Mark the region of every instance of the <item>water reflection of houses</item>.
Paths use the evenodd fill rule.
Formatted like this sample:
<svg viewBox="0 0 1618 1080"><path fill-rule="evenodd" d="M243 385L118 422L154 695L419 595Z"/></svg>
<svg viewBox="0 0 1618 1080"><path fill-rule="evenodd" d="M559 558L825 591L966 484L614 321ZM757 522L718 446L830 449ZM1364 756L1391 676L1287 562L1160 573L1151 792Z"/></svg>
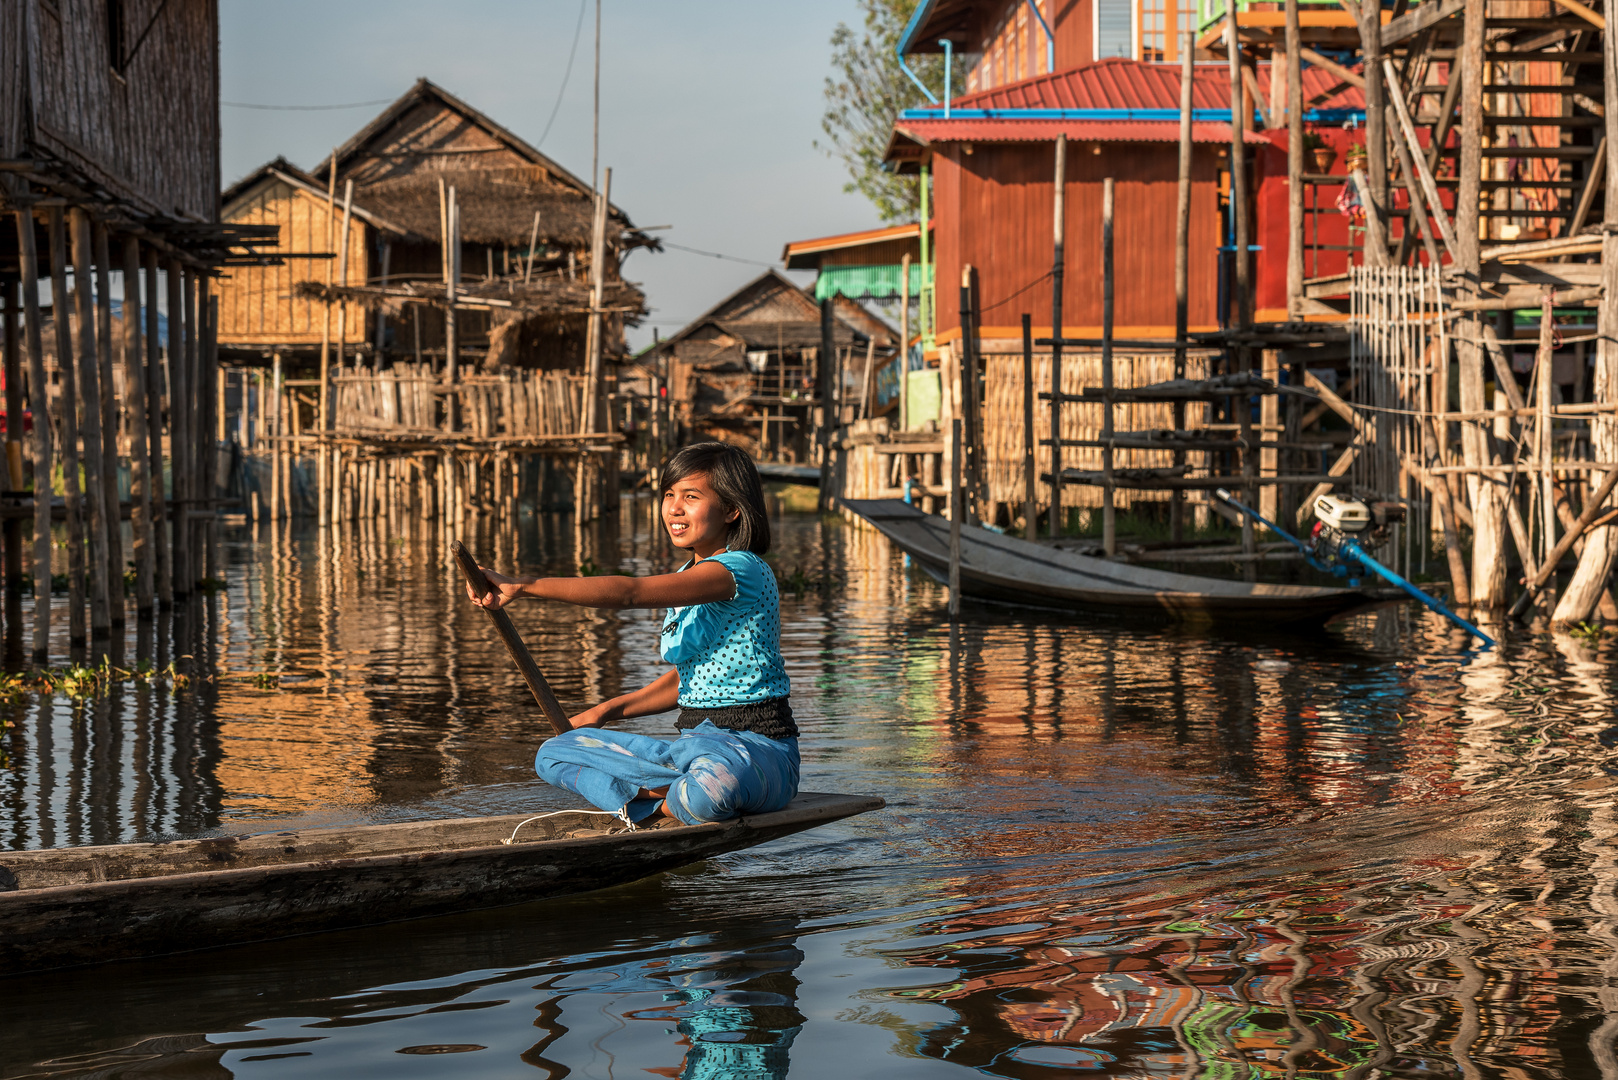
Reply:
<svg viewBox="0 0 1618 1080"><path fill-rule="evenodd" d="M1548 945L1553 935L1509 914L1513 903L1449 878L1468 862L1459 858L1437 875L1385 873L1369 881L1293 874L1245 888L1225 876L1144 900L1067 908L1023 908L945 919L921 929L942 939L893 954L911 967L951 969L949 980L890 993L897 998L946 1005L955 1017L925 1032L916 1051L994 1075L1019 1076L1030 1066L1207 1076L1363 1075L1399 1056L1465 1057L1484 1067L1531 1061L1556 1076L1578 1066L1575 1048L1554 1049L1546 1035L1562 1022L1568 993L1593 1001L1594 993L1548 967L1504 971L1478 966L1466 954L1478 942L1526 934Z"/></svg>

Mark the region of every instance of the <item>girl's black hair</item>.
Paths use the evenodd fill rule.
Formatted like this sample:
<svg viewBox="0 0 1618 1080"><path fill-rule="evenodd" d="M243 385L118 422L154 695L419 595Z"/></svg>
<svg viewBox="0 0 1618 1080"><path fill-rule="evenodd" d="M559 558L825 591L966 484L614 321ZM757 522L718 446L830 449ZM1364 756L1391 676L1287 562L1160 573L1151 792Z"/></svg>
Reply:
<svg viewBox="0 0 1618 1080"><path fill-rule="evenodd" d="M659 491L666 494L676 483L698 474L705 475L726 512L739 511L737 519L729 525L727 547L731 550L746 550L761 555L769 550L771 539L770 527L766 514L761 479L752 459L739 448L717 441L686 445L665 462L661 473Z"/></svg>

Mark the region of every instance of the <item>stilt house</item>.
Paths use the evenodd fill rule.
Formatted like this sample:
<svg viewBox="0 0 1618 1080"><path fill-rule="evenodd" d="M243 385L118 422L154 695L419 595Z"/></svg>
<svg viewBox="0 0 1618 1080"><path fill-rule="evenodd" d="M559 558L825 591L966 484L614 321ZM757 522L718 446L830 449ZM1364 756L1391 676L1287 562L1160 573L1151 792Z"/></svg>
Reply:
<svg viewBox="0 0 1618 1080"><path fill-rule="evenodd" d="M442 363L448 347L443 299L449 277L457 278L456 344L462 369L514 367L578 370L585 362L590 287L593 194L589 185L481 112L423 78L329 157L306 173L278 158L226 188L222 211L225 221L274 225L280 228L282 265L239 271L223 286L220 343L226 358L259 363L276 352L289 360L313 360L325 343L373 366L397 359ZM619 209L609 207L603 256L606 274L604 352L609 362L624 355L623 328L645 312L643 293L620 277L622 259L635 248L655 246ZM458 221L456 250L446 253L447 208L452 190ZM340 236L346 212L350 235Z"/></svg>
<svg viewBox="0 0 1618 1080"><path fill-rule="evenodd" d="M218 11L215 0L5 0L0 5L0 296L4 301L3 365L7 447L5 481L11 507L32 503L31 538L24 540L25 517L9 516L4 525L4 573L10 597L19 597L25 545L31 547L34 591L32 659L45 664L51 644L53 487L65 515L68 583L67 636L75 645L107 639L124 621L129 600L143 618L220 571L214 542L217 365L212 280L221 267L266 259L253 248L269 238L263 229L219 224ZM22 614L7 607L7 655L22 655ZM124 570L132 562L136 579L126 596ZM129 539L121 526L128 492ZM115 319L114 282L124 297Z"/></svg>
<svg viewBox="0 0 1618 1080"><path fill-rule="evenodd" d="M819 396L823 335L820 307L815 298L773 268L738 290L640 358L665 367L673 418L691 438L711 438L740 445L760 459L794 463L810 461L818 424L860 417L867 357L874 369L889 363L897 351L898 334L847 296L832 297L835 374L828 380L834 394L830 413Z"/></svg>

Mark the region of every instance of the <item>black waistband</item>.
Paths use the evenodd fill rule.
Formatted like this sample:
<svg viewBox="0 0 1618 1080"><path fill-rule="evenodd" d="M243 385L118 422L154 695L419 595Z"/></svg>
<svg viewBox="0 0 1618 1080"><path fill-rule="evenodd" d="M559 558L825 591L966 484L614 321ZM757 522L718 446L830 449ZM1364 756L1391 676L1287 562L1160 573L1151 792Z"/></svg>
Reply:
<svg viewBox="0 0 1618 1080"><path fill-rule="evenodd" d="M691 729L706 721L725 729L750 732L774 739L796 738L799 733L794 721L788 697L753 703L709 709L682 707L675 727L682 729Z"/></svg>

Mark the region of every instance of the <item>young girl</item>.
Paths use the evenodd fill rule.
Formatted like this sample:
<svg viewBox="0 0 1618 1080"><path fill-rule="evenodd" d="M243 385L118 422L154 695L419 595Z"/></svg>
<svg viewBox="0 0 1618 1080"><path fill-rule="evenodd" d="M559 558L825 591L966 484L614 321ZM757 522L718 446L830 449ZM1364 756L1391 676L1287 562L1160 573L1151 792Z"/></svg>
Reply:
<svg viewBox="0 0 1618 1080"><path fill-rule="evenodd" d="M799 775L798 733L788 701L790 687L779 649L779 598L773 573L760 557L770 546L760 475L746 453L719 442L684 447L669 460L661 475L662 518L674 546L692 557L677 573L648 577L512 578L484 569L492 588L480 604L497 608L518 598L553 600L594 607L669 608L660 641L661 656L676 667L645 687L606 701L571 718L574 729L542 743L534 764L541 779L576 792L601 809L617 812L631 827L659 815L693 824L782 809L796 793ZM678 705L680 736L672 742L603 728L614 721L664 712Z"/></svg>

